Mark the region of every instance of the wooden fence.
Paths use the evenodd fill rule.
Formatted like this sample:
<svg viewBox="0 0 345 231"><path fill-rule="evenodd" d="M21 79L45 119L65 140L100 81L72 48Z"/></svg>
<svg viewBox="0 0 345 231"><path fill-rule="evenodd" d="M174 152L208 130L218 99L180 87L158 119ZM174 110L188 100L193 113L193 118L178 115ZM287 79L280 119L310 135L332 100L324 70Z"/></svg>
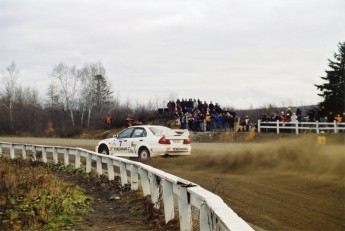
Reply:
<svg viewBox="0 0 345 231"><path fill-rule="evenodd" d="M279 120L270 122L258 120L257 127L258 132L275 132L278 134L283 130L289 130L293 133L298 134L302 131L309 131L314 132L318 134L326 131L331 132L337 133L340 132L345 132L345 123L337 123L336 121L329 123L331 122L297 122L299 121L293 122L280 122Z"/></svg>
<svg viewBox="0 0 345 231"><path fill-rule="evenodd" d="M79 170L84 162L87 174L94 170L100 175L107 173L109 180L114 180L116 175L120 175L121 185L130 184L132 190L142 190L144 196L150 195L155 208L158 208L163 205L165 218L166 223L178 216L180 224L180 230L189 231L193 229L193 225L200 228L200 230L239 230L244 231L253 229L229 207L228 207L220 197L193 183L142 163L133 161L123 158L100 154L95 152L79 148L25 144L18 144L3 142L0 141L0 158L6 151L11 159L20 158L26 159L30 157L33 161L52 162L56 164L62 159L65 166L70 164L71 157L74 157L74 167ZM192 207L197 208L199 218L197 224L193 224L192 211ZM177 196L177 200L173 198Z"/></svg>

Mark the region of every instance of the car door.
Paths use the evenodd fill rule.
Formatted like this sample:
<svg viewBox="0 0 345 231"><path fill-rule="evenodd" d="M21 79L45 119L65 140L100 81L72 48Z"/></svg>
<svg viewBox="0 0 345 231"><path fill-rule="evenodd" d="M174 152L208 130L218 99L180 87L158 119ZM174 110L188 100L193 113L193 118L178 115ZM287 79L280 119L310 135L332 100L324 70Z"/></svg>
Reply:
<svg viewBox="0 0 345 231"><path fill-rule="evenodd" d="M145 129L141 127L136 127L133 132L131 136L128 140L128 144L127 142L128 147L128 151L130 156L134 156L137 157L138 155L138 150L141 145L141 144L145 142L145 138L147 137L147 133Z"/></svg>
<svg viewBox="0 0 345 231"><path fill-rule="evenodd" d="M118 156L129 156L129 150L128 152L130 145L130 139L132 134L134 130L134 127L130 127L120 132L117 136L117 145L118 146L114 147L114 154Z"/></svg>

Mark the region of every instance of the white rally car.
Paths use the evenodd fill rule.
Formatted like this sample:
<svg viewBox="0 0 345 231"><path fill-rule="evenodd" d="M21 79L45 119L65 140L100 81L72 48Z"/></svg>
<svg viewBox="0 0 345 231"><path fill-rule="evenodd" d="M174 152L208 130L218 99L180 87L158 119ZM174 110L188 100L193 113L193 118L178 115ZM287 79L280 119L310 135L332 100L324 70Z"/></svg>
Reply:
<svg viewBox="0 0 345 231"><path fill-rule="evenodd" d="M104 154L125 157L138 157L144 159L155 156L170 155L190 155L191 151L191 148L188 130L174 130L164 126L144 125L135 126L129 127L111 138L100 141L96 147L96 152Z"/></svg>

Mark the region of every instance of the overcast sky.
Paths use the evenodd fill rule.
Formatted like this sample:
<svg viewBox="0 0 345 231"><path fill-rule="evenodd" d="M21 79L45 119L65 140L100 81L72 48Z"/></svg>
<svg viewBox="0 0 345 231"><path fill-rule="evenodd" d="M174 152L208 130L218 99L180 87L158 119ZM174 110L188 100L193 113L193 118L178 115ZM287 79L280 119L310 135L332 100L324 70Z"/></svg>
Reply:
<svg viewBox="0 0 345 231"><path fill-rule="evenodd" d="M345 41L345 0L339 0L163 0L31 0L0 0L0 70L2 71L14 61L20 70L19 83L23 86L32 86L38 89L43 100L47 86L50 82L52 69L60 62L81 67L86 63L100 61L106 69L108 78L122 101L130 99L133 103L159 99L167 99L171 96L182 98L199 98L203 100L217 102L222 106L231 106L236 108L261 107L271 103L277 106L284 106L314 104L321 100L314 84L322 82L320 77L328 67L328 58L332 59L338 43Z"/></svg>

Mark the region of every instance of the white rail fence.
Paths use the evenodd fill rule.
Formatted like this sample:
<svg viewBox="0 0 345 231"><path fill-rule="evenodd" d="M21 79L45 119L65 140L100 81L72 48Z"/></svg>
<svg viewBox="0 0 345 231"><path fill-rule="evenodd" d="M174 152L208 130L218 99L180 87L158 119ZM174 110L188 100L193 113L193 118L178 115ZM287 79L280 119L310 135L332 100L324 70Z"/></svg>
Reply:
<svg viewBox="0 0 345 231"><path fill-rule="evenodd" d="M71 148L67 147L9 143L0 141L0 157L2 157L6 150L12 160L19 157L25 159L30 158L35 161L41 161L46 162L51 161L56 164L62 159L65 166L70 165L71 156L74 156L74 165L76 169L80 168L84 160L86 171L88 173L94 170L100 175L107 173L109 180L114 180L116 175L120 176L122 186L123 185L130 183L132 190L142 190L144 195L150 195L155 208L159 208L163 204L166 224L178 215L180 223L180 230L193 230L193 225L200 228L200 230L252 230L254 229L250 226L231 209L224 202L220 197L193 183L142 163L114 156L104 155L91 151L80 148ZM198 215L199 219L198 224L193 224L192 213L192 207L198 208L199 213ZM174 195L178 197L174 201Z"/></svg>
<svg viewBox="0 0 345 231"><path fill-rule="evenodd" d="M345 123L337 123L336 121L332 122L317 122L319 121L313 122L280 122L279 120L270 122L258 120L258 132L276 131L277 135L278 134L283 130L291 130L291 132L298 134L303 130L314 131L318 134L324 131L328 131L336 133L341 132L345 132Z"/></svg>

